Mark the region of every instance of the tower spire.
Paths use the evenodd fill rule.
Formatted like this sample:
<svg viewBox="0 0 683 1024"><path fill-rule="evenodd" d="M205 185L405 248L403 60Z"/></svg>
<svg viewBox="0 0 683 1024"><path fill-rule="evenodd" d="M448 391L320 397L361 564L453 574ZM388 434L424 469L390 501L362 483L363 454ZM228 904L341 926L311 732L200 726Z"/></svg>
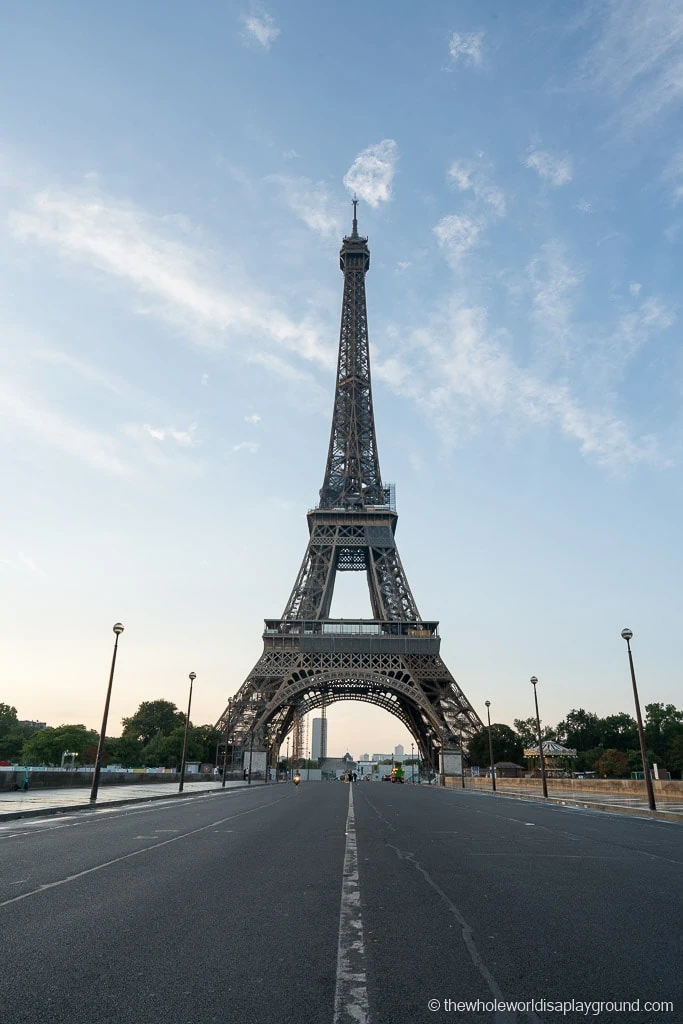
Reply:
<svg viewBox="0 0 683 1024"><path fill-rule="evenodd" d="M365 284L365 276L370 266L370 255L366 237L359 236L357 226L357 199L354 195L352 235L344 237L340 253L340 267L344 274L344 282L336 388L329 449L324 481L320 493L320 508L360 508L387 504L388 498L382 485L376 440L371 382Z"/></svg>

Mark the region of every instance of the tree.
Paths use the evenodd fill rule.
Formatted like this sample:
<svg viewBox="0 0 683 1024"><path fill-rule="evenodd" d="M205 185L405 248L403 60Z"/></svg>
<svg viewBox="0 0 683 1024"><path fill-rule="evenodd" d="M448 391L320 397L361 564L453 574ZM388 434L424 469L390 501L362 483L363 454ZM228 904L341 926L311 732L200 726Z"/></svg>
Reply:
<svg viewBox="0 0 683 1024"><path fill-rule="evenodd" d="M90 747L97 747L99 737L96 731L87 729L85 725L64 725L54 728L48 728L35 732L24 744L22 752L22 760L24 764L59 766L64 751L75 752L80 756Z"/></svg>
<svg viewBox="0 0 683 1024"><path fill-rule="evenodd" d="M5 735L18 725L16 708L4 703L0 702L0 737Z"/></svg>
<svg viewBox="0 0 683 1024"><path fill-rule="evenodd" d="M567 715L564 721L560 722L557 727L557 738L561 744L579 751L586 751L601 744L601 735L600 720L596 714L588 712L583 709L572 709Z"/></svg>
<svg viewBox="0 0 683 1024"><path fill-rule="evenodd" d="M605 777L610 778L621 778L628 777L629 773L629 760L627 756L624 752L612 748L605 751L603 755L594 763L595 770Z"/></svg>
<svg viewBox="0 0 683 1024"><path fill-rule="evenodd" d="M146 747L159 732L163 736L169 736L178 726L184 726L185 715L177 709L176 704L162 699L141 703L137 711L133 716L122 719L123 735L136 738Z"/></svg>
<svg viewBox="0 0 683 1024"><path fill-rule="evenodd" d="M594 770L595 761L602 757L606 750L602 746L598 746L586 751L578 752L574 766L574 770L579 771L590 771Z"/></svg>
<svg viewBox="0 0 683 1024"><path fill-rule="evenodd" d="M523 757L523 745L519 735L508 726L504 724L492 724L491 729L494 763L505 761L520 763ZM489 745L488 728L484 727L472 736L469 742L469 752L470 762L476 765L489 766Z"/></svg>
<svg viewBox="0 0 683 1024"><path fill-rule="evenodd" d="M679 711L673 704L654 703L646 705L646 717L644 729L646 742L646 746L653 751L654 761L664 768L669 748L676 736L683 735L683 711Z"/></svg>
<svg viewBox="0 0 683 1024"><path fill-rule="evenodd" d="M514 727L520 738L523 748L538 747L537 723L534 715L524 720L518 719L514 719ZM541 725L541 734L543 740L555 739L556 731L552 727Z"/></svg>
<svg viewBox="0 0 683 1024"><path fill-rule="evenodd" d="M16 708L0 702L0 760L15 762L20 758L25 741L36 731L32 726L20 724L17 719Z"/></svg>
<svg viewBox="0 0 683 1024"><path fill-rule="evenodd" d="M105 749L109 762L127 767L138 767L142 766L143 745L138 738L131 735L123 735L119 737L107 737L105 741Z"/></svg>
<svg viewBox="0 0 683 1024"><path fill-rule="evenodd" d="M615 749L626 752L638 746L639 742L636 721L631 715L624 713L618 713L599 720L601 737L601 745L607 749Z"/></svg>

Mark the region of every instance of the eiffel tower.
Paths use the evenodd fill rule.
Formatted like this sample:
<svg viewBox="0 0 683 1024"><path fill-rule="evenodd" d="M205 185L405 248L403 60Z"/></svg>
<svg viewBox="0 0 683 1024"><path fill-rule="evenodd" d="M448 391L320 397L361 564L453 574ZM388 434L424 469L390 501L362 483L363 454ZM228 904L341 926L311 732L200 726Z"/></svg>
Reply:
<svg viewBox="0 0 683 1024"><path fill-rule="evenodd" d="M380 706L398 718L413 736L422 758L436 769L438 756L442 775L459 773L461 742L483 724L440 657L438 622L422 620L403 568L395 539L397 517L392 486L384 486L380 472L372 398L365 283L370 261L368 239L357 234L357 199L353 200L353 232L344 238L339 258L344 281L336 388L327 464L317 507L308 512L309 541L296 581L281 618L265 620L263 653L217 724L234 750L260 751L259 763L274 764L285 737L306 713L339 700L362 701ZM373 620L329 618L337 571L366 572Z"/></svg>

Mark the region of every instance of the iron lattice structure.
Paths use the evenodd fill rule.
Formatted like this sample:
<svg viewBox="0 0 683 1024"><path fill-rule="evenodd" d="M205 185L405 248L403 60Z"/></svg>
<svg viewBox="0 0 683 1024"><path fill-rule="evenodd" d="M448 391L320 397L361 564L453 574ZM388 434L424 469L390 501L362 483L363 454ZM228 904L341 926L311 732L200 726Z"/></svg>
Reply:
<svg viewBox="0 0 683 1024"><path fill-rule="evenodd" d="M439 623L422 621L400 559L395 539L397 520L392 488L382 484L376 438L372 396L365 284L370 258L367 239L358 235L355 199L352 233L343 239L339 258L344 284L334 409L326 468L318 506L308 512L309 543L282 618L265 620L264 652L233 700L229 726L233 743L265 749L272 764L286 735L294 728L296 744L301 721L308 712L341 700L365 701L383 708L400 719L413 736L423 759L433 765L440 750L460 750L460 735L469 736L483 724L440 657ZM374 619L349 621L329 619L337 571L365 571ZM228 727L228 709L218 721L219 730Z"/></svg>

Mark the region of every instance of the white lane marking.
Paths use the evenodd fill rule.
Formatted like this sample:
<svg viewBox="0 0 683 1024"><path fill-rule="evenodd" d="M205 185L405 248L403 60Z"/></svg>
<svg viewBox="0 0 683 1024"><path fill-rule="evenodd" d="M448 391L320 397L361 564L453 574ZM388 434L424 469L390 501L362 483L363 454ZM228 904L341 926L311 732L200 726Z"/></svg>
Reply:
<svg viewBox="0 0 683 1024"><path fill-rule="evenodd" d="M349 787L349 804L346 828L346 838L342 885L335 999L333 1024L369 1024L369 1009L365 963L365 955L358 870L358 860L353 797L353 783Z"/></svg>
<svg viewBox="0 0 683 1024"><path fill-rule="evenodd" d="M137 850L84 870L56 881L44 884L38 888L22 894L16 897L0 902L0 908L15 903L52 888L58 887L105 868L117 863L133 858L151 850L157 849L204 831L243 815L262 809L278 802L286 798L282 797L268 803L237 813L182 834L144 848Z"/></svg>

